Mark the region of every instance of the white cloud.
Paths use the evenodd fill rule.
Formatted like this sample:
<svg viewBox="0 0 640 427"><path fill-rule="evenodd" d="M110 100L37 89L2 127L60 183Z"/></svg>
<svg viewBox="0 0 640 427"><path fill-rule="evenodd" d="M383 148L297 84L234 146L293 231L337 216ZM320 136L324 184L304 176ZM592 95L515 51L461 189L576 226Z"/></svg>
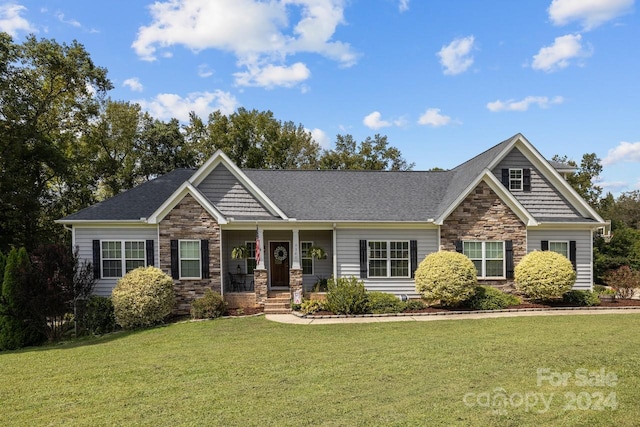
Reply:
<svg viewBox="0 0 640 427"><path fill-rule="evenodd" d="M556 25L561 26L573 21L579 21L585 30L590 30L604 23L630 11L634 3L634 0L553 0L548 9L550 19Z"/></svg>
<svg viewBox="0 0 640 427"><path fill-rule="evenodd" d="M331 146L331 141L325 132L318 128L315 128L311 130L306 129L311 133L311 134L314 141L319 144L321 148L326 149L327 149Z"/></svg>
<svg viewBox="0 0 640 427"><path fill-rule="evenodd" d="M285 66L280 66L269 64L263 67L253 66L249 66L248 71L235 73L236 83L241 86L254 86L270 88L277 86L288 87L292 87L308 79L310 75L310 71L305 64L298 62L289 67Z"/></svg>
<svg viewBox="0 0 640 427"><path fill-rule="evenodd" d="M552 72L569 66L572 59L589 57L592 53L591 49L584 48L581 43L582 37L579 33L574 35L567 35L555 38L554 43L550 46L543 47L533 58L532 69L541 70L547 72Z"/></svg>
<svg viewBox="0 0 640 427"><path fill-rule="evenodd" d="M450 44L443 46L437 54L440 58L440 62L444 69L444 75L456 75L464 72L473 64L474 60L470 54L474 46L474 36L472 35L467 37L454 39Z"/></svg>
<svg viewBox="0 0 640 427"><path fill-rule="evenodd" d="M523 99L518 101L512 99L505 101L498 100L493 102L489 102L486 106L491 112L512 111L527 111L531 105L536 105L540 108L548 108L552 105L564 103L564 98L560 96L557 96L551 99L545 96L528 96Z"/></svg>
<svg viewBox="0 0 640 427"><path fill-rule="evenodd" d="M448 125L452 123L451 117L444 115L440 113L441 110L437 108L428 108L420 117L417 124L424 125L434 127L438 127Z"/></svg>
<svg viewBox="0 0 640 427"><path fill-rule="evenodd" d="M36 32L35 28L24 18L21 16L27 9L25 6L9 3L8 4L0 5L0 31L8 33L13 37L17 36L18 31L31 32Z"/></svg>
<svg viewBox="0 0 640 427"><path fill-rule="evenodd" d="M184 97L174 94L159 94L153 99L149 101L145 100L134 101L141 105L142 109L148 111L153 117L164 120L175 118L183 122L187 122L191 111L195 112L198 116L206 118L212 112L219 109L224 115L228 115L234 112L239 105L235 97L229 93L218 90L214 92L201 92L191 93Z"/></svg>
<svg viewBox="0 0 640 427"><path fill-rule="evenodd" d="M400 12L404 12L408 10L409 8L409 4L410 0L400 0L399 3L399 8Z"/></svg>
<svg viewBox="0 0 640 427"><path fill-rule="evenodd" d="M132 77L134 78L129 78L125 80L124 79L123 86L128 87L133 91L138 92L142 92L144 88L143 87L143 86L137 77Z"/></svg>
<svg viewBox="0 0 640 427"><path fill-rule="evenodd" d="M172 0L155 2L149 8L153 20L149 25L140 27L132 47L141 59L152 61L172 46L181 45L196 52L206 49L218 49L231 52L236 56L239 66L247 67L248 71L236 74L238 84L260 85L262 81L267 85L276 85L279 80L289 87L304 77L305 65L300 63L290 66L286 65L286 57L299 53L316 53L336 61L343 66L352 66L358 57L348 43L333 40L337 25L344 24L343 9L344 0L274 0L267 2L255 0ZM290 17L300 17L297 22L289 23ZM270 78L270 73L281 74Z"/></svg>
<svg viewBox="0 0 640 427"><path fill-rule="evenodd" d="M640 162L640 142L621 142L614 148L609 150L607 155L602 161L602 166L607 166L623 162Z"/></svg>
<svg viewBox="0 0 640 427"><path fill-rule="evenodd" d="M369 128L376 130L384 127L388 127L392 125L392 123L381 119L381 112L375 111L367 115L363 120L363 124Z"/></svg>
<svg viewBox="0 0 640 427"><path fill-rule="evenodd" d="M599 184L597 185L604 189L606 194L608 192L617 193L622 190L628 187L629 183L625 181L602 181L597 183ZM635 186L640 188L640 182Z"/></svg>
<svg viewBox="0 0 640 427"><path fill-rule="evenodd" d="M81 23L76 20L72 19L65 19L65 14L59 11L54 14L57 19L62 23L67 24L74 27L79 28L81 27Z"/></svg>
<svg viewBox="0 0 640 427"><path fill-rule="evenodd" d="M198 66L198 76L204 78L211 77L214 73L212 69L206 64L202 64Z"/></svg>

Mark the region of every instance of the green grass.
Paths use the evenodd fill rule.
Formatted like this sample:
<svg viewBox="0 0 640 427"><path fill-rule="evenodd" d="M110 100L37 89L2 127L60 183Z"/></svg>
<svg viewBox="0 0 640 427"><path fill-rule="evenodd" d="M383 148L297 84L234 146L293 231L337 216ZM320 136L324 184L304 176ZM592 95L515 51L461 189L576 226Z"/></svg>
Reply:
<svg viewBox="0 0 640 427"><path fill-rule="evenodd" d="M540 426L547 425L632 426L640 419L640 379L638 359L640 316L633 314L614 315L533 317L476 320L299 326L278 324L259 317L176 324L143 331L117 334L54 346L0 354L0 425L193 425L250 426L317 425L321 426L380 425L461 425ZM602 367L618 376L616 387L579 386L572 377L564 388L537 384L537 368L548 368L555 372L597 371ZM507 395L543 393L547 399L554 393L549 411L541 413L542 403L528 412L524 406L488 407L466 405L462 399L469 393L494 395L503 388ZM618 408L564 410L571 393L582 394L582 408L596 392L615 393Z"/></svg>

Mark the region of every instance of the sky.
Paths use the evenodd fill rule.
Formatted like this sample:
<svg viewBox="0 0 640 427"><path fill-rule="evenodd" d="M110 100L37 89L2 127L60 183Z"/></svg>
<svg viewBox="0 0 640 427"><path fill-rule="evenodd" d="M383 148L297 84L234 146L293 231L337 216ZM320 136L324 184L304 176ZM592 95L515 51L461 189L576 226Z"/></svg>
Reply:
<svg viewBox="0 0 640 427"><path fill-rule="evenodd" d="M548 159L556 154L580 162L584 153L596 153L604 168L597 185L615 195L640 188L640 21L635 0L262 0L136 0L55 0L0 2L0 30L10 33L18 43L29 34L67 44L74 40L84 45L96 65L105 67L115 87L108 95L115 100L137 102L154 117L165 121L174 117L186 123L190 110L205 118L215 109L229 115L240 107L273 112L275 119L302 124L323 148L332 149L337 135L351 134L358 142L381 133L418 169L451 168L520 132Z"/></svg>

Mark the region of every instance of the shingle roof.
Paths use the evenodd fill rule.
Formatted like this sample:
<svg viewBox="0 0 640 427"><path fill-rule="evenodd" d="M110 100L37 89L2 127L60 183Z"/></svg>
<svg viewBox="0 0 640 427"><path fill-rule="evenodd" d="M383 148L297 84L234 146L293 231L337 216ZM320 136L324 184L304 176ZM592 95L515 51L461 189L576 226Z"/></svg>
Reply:
<svg viewBox="0 0 640 427"><path fill-rule="evenodd" d="M97 220L105 221L122 220L130 220L135 221L148 217L154 212L195 172L191 169L176 169L176 170L121 193L113 197L79 211L62 219L64 221L74 221Z"/></svg>

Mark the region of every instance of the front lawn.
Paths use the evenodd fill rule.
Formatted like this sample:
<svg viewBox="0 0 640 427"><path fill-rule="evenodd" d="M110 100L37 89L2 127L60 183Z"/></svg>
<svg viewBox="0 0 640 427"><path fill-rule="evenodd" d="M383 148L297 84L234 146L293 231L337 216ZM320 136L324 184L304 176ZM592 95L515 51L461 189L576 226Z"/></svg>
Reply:
<svg viewBox="0 0 640 427"><path fill-rule="evenodd" d="M430 322L406 322L305 326L277 324L258 317L175 324L144 331L117 334L57 346L0 353L0 425L189 425L254 426L311 425L339 426L362 425L480 425L632 426L640 419L638 361L640 314L532 317Z"/></svg>

